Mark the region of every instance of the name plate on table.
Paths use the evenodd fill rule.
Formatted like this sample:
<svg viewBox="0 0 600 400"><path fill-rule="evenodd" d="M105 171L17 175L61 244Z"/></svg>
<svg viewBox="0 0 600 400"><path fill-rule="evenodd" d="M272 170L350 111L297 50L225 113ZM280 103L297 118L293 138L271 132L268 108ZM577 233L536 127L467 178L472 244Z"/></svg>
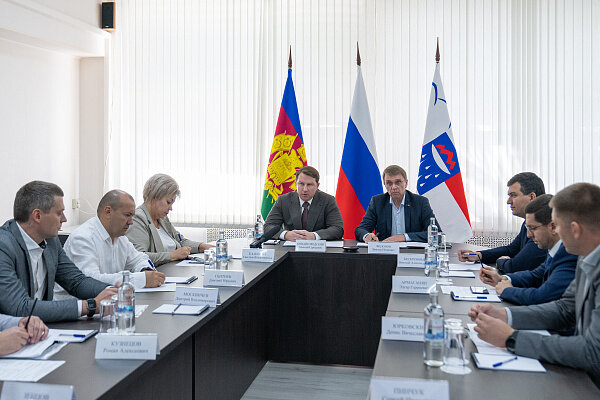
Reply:
<svg viewBox="0 0 600 400"><path fill-rule="evenodd" d="M326 252L326 240L296 240L295 251L300 252L318 252L322 253Z"/></svg>
<svg viewBox="0 0 600 400"><path fill-rule="evenodd" d="M368 254L391 254L395 255L399 254L400 244L399 242L368 242Z"/></svg>
<svg viewBox="0 0 600 400"><path fill-rule="evenodd" d="M237 287L241 287L244 283L244 275L243 271L239 270L226 270L208 269L205 270L203 284L205 286L218 286Z"/></svg>
<svg viewBox="0 0 600 400"><path fill-rule="evenodd" d="M156 356L159 352L158 341L158 336L154 333L145 333L143 334L115 335L116 334L99 334L95 336L97 340L96 344L95 359L126 359L149 360L155 360Z"/></svg>
<svg viewBox="0 0 600 400"><path fill-rule="evenodd" d="M397 257L397 268L424 268L425 254L405 253L399 253Z"/></svg>
<svg viewBox="0 0 600 400"><path fill-rule="evenodd" d="M403 399L420 400L428 400L432 399L441 400L449 400L449 381L417 379L393 378L372 377L370 387L370 400L377 400Z"/></svg>
<svg viewBox="0 0 600 400"><path fill-rule="evenodd" d="M382 328L381 339L386 340L396 340L407 341L424 342L424 318L411 318L389 317L384 316L382 319Z"/></svg>
<svg viewBox="0 0 600 400"><path fill-rule="evenodd" d="M263 249L253 248L251 249L242 249L242 262L274 262L275 249Z"/></svg>
<svg viewBox="0 0 600 400"><path fill-rule="evenodd" d="M182 287L180 285L176 290L173 303L176 304L199 306L207 304L211 307L216 307L220 301L219 294L219 289L215 288ZM208 270L205 270L205 275Z"/></svg>
<svg viewBox="0 0 600 400"><path fill-rule="evenodd" d="M392 276L392 293L407 293L428 294L432 288L434 288L436 284L436 279L433 277L425 277L403 276Z"/></svg>
<svg viewBox="0 0 600 400"><path fill-rule="evenodd" d="M45 400L75 400L76 398L73 386L67 385L46 384L36 383L20 382L6 381L3 385L2 392L0 400L32 400L36 399Z"/></svg>

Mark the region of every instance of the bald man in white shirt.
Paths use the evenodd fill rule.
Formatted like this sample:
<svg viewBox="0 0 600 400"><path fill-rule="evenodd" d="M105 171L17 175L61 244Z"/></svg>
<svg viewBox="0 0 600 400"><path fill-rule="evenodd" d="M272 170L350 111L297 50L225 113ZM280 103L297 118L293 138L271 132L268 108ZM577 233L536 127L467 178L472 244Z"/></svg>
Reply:
<svg viewBox="0 0 600 400"><path fill-rule="evenodd" d="M128 239L124 236L132 222L135 211L135 203L133 198L126 192L119 190L111 190L105 194L98 205L97 216L87 221L72 232L64 245L64 249L67 255L84 274L106 283L114 285L122 281L122 270L129 270L131 274L131 282L136 288L161 286L165 280L165 275L156 270L145 253L137 251ZM55 296L63 297L64 293L58 285L55 289Z"/></svg>

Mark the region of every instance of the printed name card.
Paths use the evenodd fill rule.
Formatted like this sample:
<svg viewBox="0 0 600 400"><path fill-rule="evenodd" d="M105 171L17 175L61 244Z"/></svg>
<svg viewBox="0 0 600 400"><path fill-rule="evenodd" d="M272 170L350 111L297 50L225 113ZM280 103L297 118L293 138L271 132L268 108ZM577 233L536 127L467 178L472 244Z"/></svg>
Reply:
<svg viewBox="0 0 600 400"><path fill-rule="evenodd" d="M368 243L368 254L391 254L395 255L399 254L400 242L372 242L374 241Z"/></svg>
<svg viewBox="0 0 600 400"><path fill-rule="evenodd" d="M411 293L428 294L432 288L434 288L436 284L436 279L433 277L425 277L403 276L392 276L392 293Z"/></svg>
<svg viewBox="0 0 600 400"><path fill-rule="evenodd" d="M216 307L220 301L218 288L209 288L187 287L178 286L176 290L173 302L175 304L189 305L196 306L201 306L207 304L211 307ZM205 275L208 270L205 270Z"/></svg>
<svg viewBox="0 0 600 400"><path fill-rule="evenodd" d="M322 253L326 252L326 240L296 240L295 251L300 252L322 252Z"/></svg>
<svg viewBox="0 0 600 400"><path fill-rule="evenodd" d="M242 262L274 262L275 249L265 249L253 248L251 249L242 249Z"/></svg>
<svg viewBox="0 0 600 400"><path fill-rule="evenodd" d="M384 316L382 319L382 329L381 338L384 340L397 340L423 342L424 340L424 318L411 318L389 317Z"/></svg>
<svg viewBox="0 0 600 400"><path fill-rule="evenodd" d="M2 392L0 400L32 400L36 399L45 400L75 400L74 386L66 385L47 384L20 382L6 381L3 385Z"/></svg>
<svg viewBox="0 0 600 400"><path fill-rule="evenodd" d="M397 268L424 268L425 254L405 253L399 253L397 257Z"/></svg>
<svg viewBox="0 0 600 400"><path fill-rule="evenodd" d="M442 400L449 400L449 385L448 381L417 379L393 378L372 377L371 381L370 390L370 400L377 400L401 399L422 400L427 400L431 399Z"/></svg>
<svg viewBox="0 0 600 400"><path fill-rule="evenodd" d="M244 283L244 275L243 271L239 270L225 270L209 269L205 270L203 284L205 286L218 286L237 287L241 287Z"/></svg>
<svg viewBox="0 0 600 400"><path fill-rule="evenodd" d="M127 335L103 334L96 335L97 342L96 344L95 359L126 359L149 360L155 360L156 356L159 352L158 341L158 337L156 333L131 334Z"/></svg>

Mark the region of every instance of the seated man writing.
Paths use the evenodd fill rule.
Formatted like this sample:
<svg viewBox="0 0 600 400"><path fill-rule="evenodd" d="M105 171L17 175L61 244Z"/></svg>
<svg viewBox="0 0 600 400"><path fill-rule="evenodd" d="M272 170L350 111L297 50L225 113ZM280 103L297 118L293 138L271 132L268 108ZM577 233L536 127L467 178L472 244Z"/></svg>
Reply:
<svg viewBox="0 0 600 400"><path fill-rule="evenodd" d="M131 242L124 236L132 223L135 212L135 203L133 197L121 190L111 190L102 197L97 208L97 216L88 220L73 231L65 243L64 248L69 257L85 275L92 277L108 284L114 285L122 281L122 275L119 271L127 270L131 271L131 282L136 288L161 286L165 280L165 275L155 270L147 255L136 250ZM62 288L56 287L57 294L64 295Z"/></svg>
<svg viewBox="0 0 600 400"><path fill-rule="evenodd" d="M495 286L497 294L503 299L519 305L525 305L545 303L560 298L575 276L577 256L567 252L558 235L555 224L551 218L552 210L549 205L552 195L544 194L531 201L525 208L526 215L525 220L528 235L540 249L548 249L548 255L545 262L533 270L527 270L501 275L493 267L485 266L480 270L480 278L484 283Z"/></svg>

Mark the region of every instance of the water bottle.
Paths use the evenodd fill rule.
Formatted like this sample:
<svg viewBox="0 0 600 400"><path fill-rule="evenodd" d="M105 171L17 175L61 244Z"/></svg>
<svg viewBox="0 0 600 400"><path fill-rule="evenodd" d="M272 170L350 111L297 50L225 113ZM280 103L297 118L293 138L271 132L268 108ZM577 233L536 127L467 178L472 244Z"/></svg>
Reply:
<svg viewBox="0 0 600 400"><path fill-rule="evenodd" d="M427 229L428 235L428 243L429 245L437 247L438 245L438 236L439 230L436 224L435 218L431 216L430 223Z"/></svg>
<svg viewBox="0 0 600 400"><path fill-rule="evenodd" d="M218 268L226 268L228 261L228 244L224 237L224 232L222 229L219 233L219 239L216 243L216 260Z"/></svg>
<svg viewBox="0 0 600 400"><path fill-rule="evenodd" d="M444 233L439 233L438 250L438 271L440 272L449 273L449 254L447 250L447 245L446 238Z"/></svg>
<svg viewBox="0 0 600 400"><path fill-rule="evenodd" d="M118 290L117 301L117 311L116 315L117 331L120 334L130 334L135 332L135 291L134 287L130 282L130 271L123 271L123 281Z"/></svg>
<svg viewBox="0 0 600 400"><path fill-rule="evenodd" d="M438 295L437 289L433 289L430 293L430 303L424 310L424 351L423 353L424 363L429 366L435 367L439 367L443 365L444 342L444 311L437 301Z"/></svg>
<svg viewBox="0 0 600 400"><path fill-rule="evenodd" d="M256 221L254 227L254 238L256 239L260 239L264 233L264 223L260 214L257 214Z"/></svg>
<svg viewBox="0 0 600 400"><path fill-rule="evenodd" d="M427 244L425 251L425 275L428 276L433 275L437 279L439 276L438 271L437 248L435 245Z"/></svg>

